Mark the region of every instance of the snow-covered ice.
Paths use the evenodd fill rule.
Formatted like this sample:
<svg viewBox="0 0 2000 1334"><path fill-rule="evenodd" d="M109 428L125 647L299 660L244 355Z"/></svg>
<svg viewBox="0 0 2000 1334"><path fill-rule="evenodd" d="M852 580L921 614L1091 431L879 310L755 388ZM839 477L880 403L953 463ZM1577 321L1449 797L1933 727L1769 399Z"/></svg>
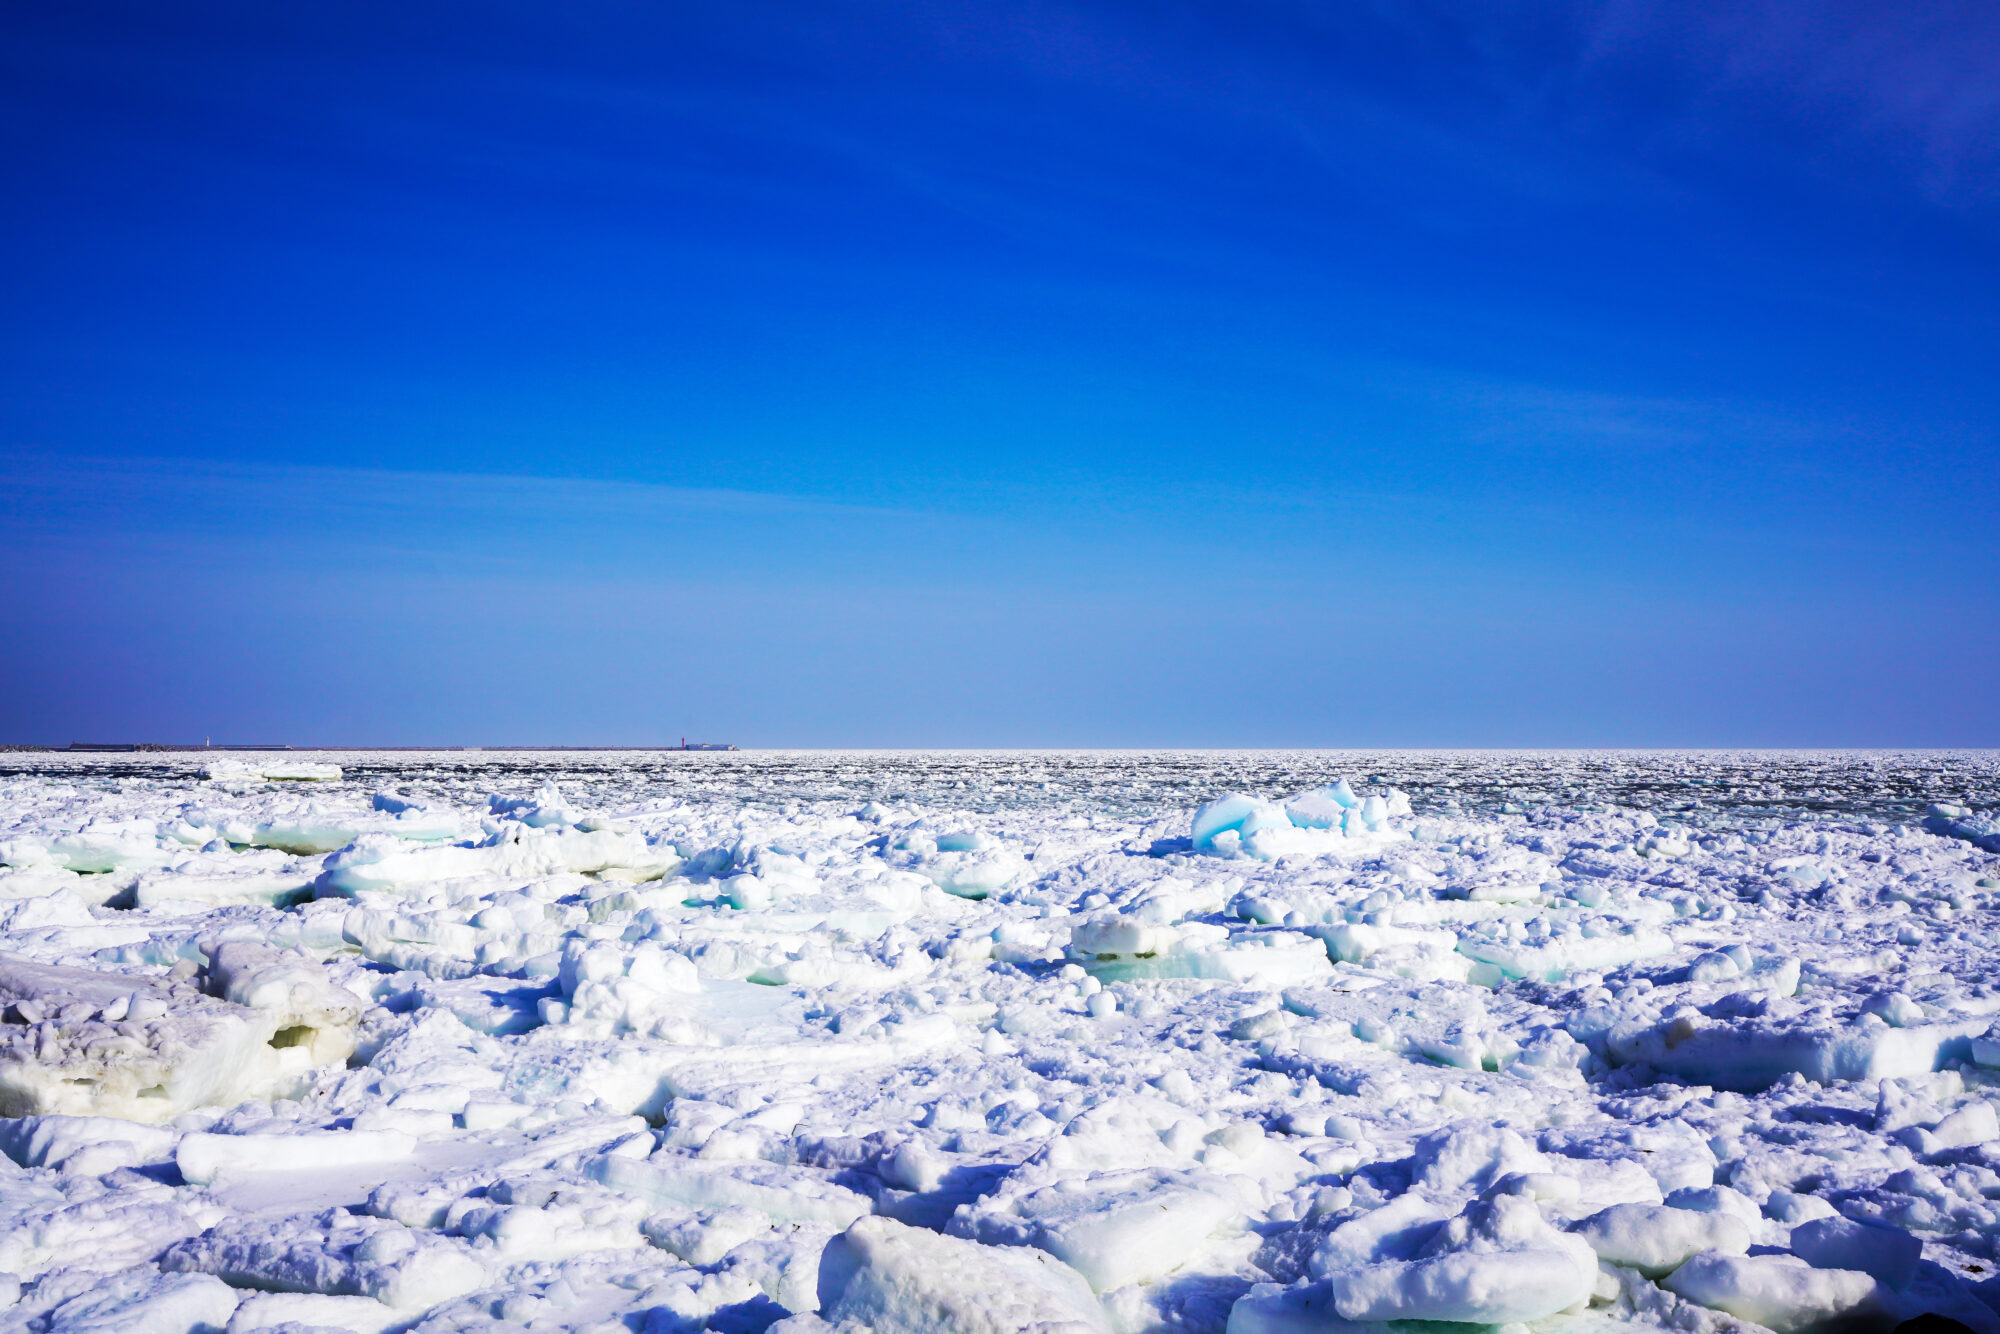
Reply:
<svg viewBox="0 0 2000 1334"><path fill-rule="evenodd" d="M815 753L343 755L340 765L262 756L0 756L0 1330L618 1331L1018 1331L1436 1334L1475 1326L1551 1334L1885 1331L1921 1317L2000 1334L2000 757L1989 753Z"/></svg>

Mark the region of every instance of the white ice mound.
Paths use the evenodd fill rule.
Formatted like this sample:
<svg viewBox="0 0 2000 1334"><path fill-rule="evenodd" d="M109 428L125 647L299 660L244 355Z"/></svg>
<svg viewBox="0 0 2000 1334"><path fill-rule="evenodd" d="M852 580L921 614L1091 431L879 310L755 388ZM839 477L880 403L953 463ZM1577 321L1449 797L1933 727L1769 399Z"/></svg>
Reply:
<svg viewBox="0 0 2000 1334"><path fill-rule="evenodd" d="M288 906L309 897L317 868L309 861L297 859L273 848L208 856L191 856L175 866L141 873L133 881L124 902L138 909L168 909L176 904L182 912L195 912L203 908L242 905Z"/></svg>
<svg viewBox="0 0 2000 1334"><path fill-rule="evenodd" d="M1217 798L1201 805L1193 817L1191 834L1195 848L1204 851L1214 849L1217 839L1227 834L1236 834L1238 842L1266 830L1287 829L1294 827L1284 807L1274 802L1246 794L1236 793Z"/></svg>
<svg viewBox="0 0 2000 1334"><path fill-rule="evenodd" d="M318 883L323 890L352 896L364 892L421 893L437 882L480 878L531 879L562 873L625 872L624 879L646 879L672 874L681 863L672 846L657 847L638 834L610 830L534 829L516 824L484 844L413 847L388 834L369 834L328 857Z"/></svg>
<svg viewBox="0 0 2000 1334"><path fill-rule="evenodd" d="M1472 1203L1457 1217L1441 1221L1437 1205L1413 1192L1334 1230L1312 1260L1313 1271L1327 1280L1332 1303L1342 1318L1355 1321L1430 1320L1498 1324L1539 1319L1587 1303L1597 1281L1597 1257L1581 1238L1558 1231L1545 1220L1532 1200L1510 1194Z"/></svg>
<svg viewBox="0 0 2000 1334"><path fill-rule="evenodd" d="M625 948L602 942L571 941L565 946L558 979L564 998L566 1022L606 1036L634 1033L690 1044L703 1042L708 1036L689 999L703 990L695 965L684 956L647 943Z"/></svg>
<svg viewBox="0 0 2000 1334"><path fill-rule="evenodd" d="M412 842L444 842L461 836L460 822L449 817L441 818L411 807L398 813L327 811L308 803L304 808L254 821L238 819L226 820L218 826L217 833L231 845L278 849L305 857L336 851L370 834L384 834Z"/></svg>
<svg viewBox="0 0 2000 1334"><path fill-rule="evenodd" d="M1615 1025L1605 1035L1606 1051L1617 1064L1643 1064L1660 1072L1719 1089L1756 1093L1795 1073L1818 1083L1924 1075L1971 1055L1971 1040L1992 1022L1986 1016L1932 1023L1892 1010L1887 1018L1865 1009L1831 1023L1823 1005L1788 997L1734 993L1703 1006L1685 1005L1665 1015L1643 1015Z"/></svg>
<svg viewBox="0 0 2000 1334"><path fill-rule="evenodd" d="M1331 974L1333 966L1324 943L1312 935L1286 930L1234 930L1217 923L1158 924L1132 919L1129 915L1110 913L1084 920L1072 932L1071 954L1085 967L1104 980L1119 981L1195 978L1283 987L1309 982Z"/></svg>
<svg viewBox="0 0 2000 1334"><path fill-rule="evenodd" d="M1130 1284L1156 1281L1182 1266L1218 1228L1246 1211L1242 1193L1212 1175L1156 1169L1136 1169L1065 1178L1015 1198L1002 1198L969 1211L962 1209L951 1230L986 1241L1036 1246L1077 1269L1097 1292L1108 1292Z"/></svg>
<svg viewBox="0 0 2000 1334"><path fill-rule="evenodd" d="M226 783L231 782L330 782L342 779L342 769L336 764L304 761L227 759L211 761L202 767L201 776L205 781Z"/></svg>
<svg viewBox="0 0 2000 1334"><path fill-rule="evenodd" d="M290 1066L311 1069L344 1061L354 1050L362 1005L356 997L331 983L316 962L302 954L249 941L226 941L209 950L209 990L223 999L256 1012L275 1025L270 1044L281 1053L294 1052L297 1056L284 1058Z"/></svg>
<svg viewBox="0 0 2000 1334"><path fill-rule="evenodd" d="M1661 1282L1662 1287L1690 1301L1767 1327L1779 1334L1803 1334L1846 1326L1870 1316L1887 1317L1888 1297L1874 1276L1856 1270L1811 1268L1805 1261L1790 1255L1737 1256L1706 1251L1690 1260Z"/></svg>
<svg viewBox="0 0 2000 1334"><path fill-rule="evenodd" d="M861 1219L828 1245L822 1265L819 1292L822 1316L837 1327L861 1326L880 1334L1066 1334L1105 1334L1111 1328L1088 1283L1074 1270L1042 1251L1021 1247L995 1247L943 1236L879 1216Z"/></svg>
<svg viewBox="0 0 2000 1334"><path fill-rule="evenodd" d="M1224 857L1245 856L1267 862L1286 855L1367 855L1409 836L1392 825L1392 818L1411 814L1408 797L1399 791L1356 797L1344 779L1332 786L1304 792L1281 803L1242 793L1229 794L1201 805L1193 817L1191 833L1194 850Z"/></svg>
<svg viewBox="0 0 2000 1334"><path fill-rule="evenodd" d="M258 944L234 941L217 949L211 977L220 997L168 978L125 975L0 957L0 1001L4 1001L6 1022L0 1025L0 1115L101 1115L148 1123L165 1121L193 1107L292 1095L309 1083L313 1070L342 1060L353 1050L360 1008L354 998L330 985L311 960Z"/></svg>
<svg viewBox="0 0 2000 1334"><path fill-rule="evenodd" d="M333 1330L351 1334L383 1334L408 1325L408 1314L366 1297L291 1293L252 1293L243 1297L224 1334L255 1334L259 1331Z"/></svg>
<svg viewBox="0 0 2000 1334"><path fill-rule="evenodd" d="M118 1167L170 1160L177 1136L173 1130L110 1117L47 1115L0 1119L0 1153L23 1167L53 1167L87 1171L100 1175Z"/></svg>
<svg viewBox="0 0 2000 1334"><path fill-rule="evenodd" d="M222 1329L238 1306L240 1296L224 1283L207 1275L159 1274L146 1267L136 1267L57 1306L33 1326L75 1334L201 1334Z"/></svg>
<svg viewBox="0 0 2000 1334"><path fill-rule="evenodd" d="M1629 1202L1610 1207L1584 1220L1575 1230L1603 1261L1635 1269L1654 1280L1677 1269L1695 1254L1707 1251L1741 1255L1747 1251L1752 1239L1748 1226L1738 1218L1722 1212L1703 1212Z"/></svg>
<svg viewBox="0 0 2000 1334"><path fill-rule="evenodd" d="M1319 938L1296 931L1253 929L1211 921L1187 921L1189 917L1218 915L1224 905L1224 894L1215 885L1199 886L1171 877L1148 894L1120 908L1103 910L1081 917L1071 929L1069 957L1107 981L1177 978L1196 978L1286 986L1310 981L1332 973L1331 958Z"/></svg>
<svg viewBox="0 0 2000 1334"><path fill-rule="evenodd" d="M488 796L488 810L495 815L516 819L533 828L560 827L577 823L585 817L564 798L557 784L549 781L532 798L508 798L497 794Z"/></svg>
<svg viewBox="0 0 2000 1334"><path fill-rule="evenodd" d="M920 824L893 837L883 855L889 865L925 876L940 888L961 898L984 899L1008 887L1028 872L1028 864L1021 854L995 837L978 831L957 830L938 833Z"/></svg>
<svg viewBox="0 0 2000 1334"><path fill-rule="evenodd" d="M109 872L142 870L166 865L175 860L180 846L162 838L157 821L138 819L94 819L72 832L42 837L27 836L0 841L0 863L10 867L60 869L84 875L96 875Z"/></svg>
<svg viewBox="0 0 2000 1334"><path fill-rule="evenodd" d="M284 1292L367 1297L406 1312L417 1312L484 1285L489 1273L463 1242L413 1230L393 1221L353 1215L338 1208L302 1218L235 1218L169 1248L159 1259L163 1271L214 1275L234 1287Z"/></svg>

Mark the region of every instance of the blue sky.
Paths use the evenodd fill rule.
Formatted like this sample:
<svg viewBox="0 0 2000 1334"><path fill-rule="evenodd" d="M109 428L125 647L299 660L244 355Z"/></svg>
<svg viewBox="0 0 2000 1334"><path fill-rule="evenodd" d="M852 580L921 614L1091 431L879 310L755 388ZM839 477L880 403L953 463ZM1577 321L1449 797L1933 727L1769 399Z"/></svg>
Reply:
<svg viewBox="0 0 2000 1334"><path fill-rule="evenodd" d="M0 294L0 739L644 744L685 735L761 745L2000 745L2000 84L2000 10L1984 4L1399 4L1354 5L15 5L0 20L0 233L10 276Z"/></svg>

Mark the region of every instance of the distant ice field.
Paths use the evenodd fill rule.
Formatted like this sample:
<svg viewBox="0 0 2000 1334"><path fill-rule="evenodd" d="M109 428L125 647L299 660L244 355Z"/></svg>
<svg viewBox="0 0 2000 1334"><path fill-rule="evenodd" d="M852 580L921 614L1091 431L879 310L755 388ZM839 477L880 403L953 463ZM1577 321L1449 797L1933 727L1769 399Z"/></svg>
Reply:
<svg viewBox="0 0 2000 1334"><path fill-rule="evenodd" d="M767 750L731 752L299 752L339 764L349 785L369 792L384 784L458 797L508 785L555 781L611 796L631 792L819 810L867 800L941 802L976 813L1032 808L1134 816L1177 810L1225 790L1294 790L1331 772L1398 785L1421 808L1497 815L1507 806L1630 807L1698 825L1835 816L1920 822L1929 803L1948 798L1984 809L2000 805L2000 751L1884 751L882 751L848 752ZM0 777L43 775L81 780L174 779L199 770L203 760L183 753L100 756L0 751Z"/></svg>
<svg viewBox="0 0 2000 1334"><path fill-rule="evenodd" d="M309 752L0 757L0 1330L725 1331L1214 1331L1218 1334L1685 1331L1859 1334L1922 1318L2000 1334L2000 752L734 752Z"/></svg>

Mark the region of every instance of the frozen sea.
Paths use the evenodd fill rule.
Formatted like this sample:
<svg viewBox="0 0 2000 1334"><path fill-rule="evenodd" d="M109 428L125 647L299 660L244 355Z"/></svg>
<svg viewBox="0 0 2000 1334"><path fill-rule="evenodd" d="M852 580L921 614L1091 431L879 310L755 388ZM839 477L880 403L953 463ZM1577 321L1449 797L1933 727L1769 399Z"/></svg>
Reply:
<svg viewBox="0 0 2000 1334"><path fill-rule="evenodd" d="M2000 948L2000 752L1367 752L984 752L0 754L0 1331L94 1330L1099 1331L1584 1334L1619 1327L1807 1334L1914 1329L2000 1334Z"/></svg>

